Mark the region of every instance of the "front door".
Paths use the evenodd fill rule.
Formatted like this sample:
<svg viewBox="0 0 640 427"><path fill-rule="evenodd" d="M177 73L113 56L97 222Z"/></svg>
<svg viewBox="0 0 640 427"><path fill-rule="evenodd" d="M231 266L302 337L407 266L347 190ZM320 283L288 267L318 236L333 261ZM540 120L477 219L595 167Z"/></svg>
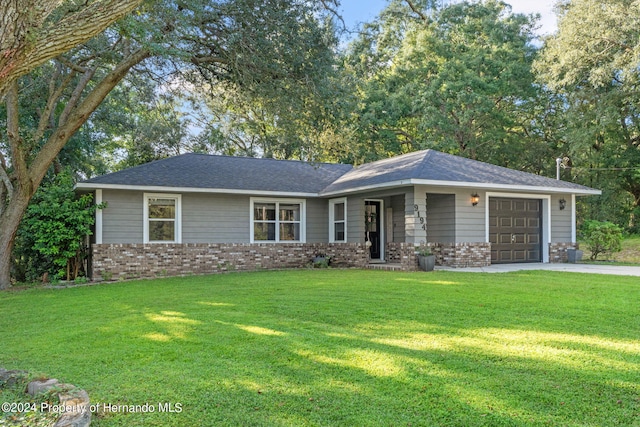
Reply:
<svg viewBox="0 0 640 427"><path fill-rule="evenodd" d="M542 262L542 229L541 200L537 199L503 198L490 198L489 205L489 233L491 245L491 262L496 264L508 263Z"/></svg>
<svg viewBox="0 0 640 427"><path fill-rule="evenodd" d="M365 201L365 242L371 242L370 249L370 259L381 259L381 224L380 220L381 212L381 203L378 201Z"/></svg>

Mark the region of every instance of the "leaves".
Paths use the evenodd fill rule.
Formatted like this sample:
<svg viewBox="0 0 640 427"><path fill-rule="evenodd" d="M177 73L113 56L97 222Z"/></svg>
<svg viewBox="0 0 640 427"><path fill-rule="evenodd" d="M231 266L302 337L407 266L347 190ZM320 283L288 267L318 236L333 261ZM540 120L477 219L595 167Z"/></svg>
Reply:
<svg viewBox="0 0 640 427"><path fill-rule="evenodd" d="M71 175L67 172L57 176L54 182L39 189L28 208L20 229L23 244L21 248L23 255L29 257L28 251L35 251L51 261L57 268L56 272L60 278L68 274L67 268L70 264L70 260L77 261L83 249L83 243L85 236L92 234L91 226L95 223L95 210L104 208L105 204L97 205L93 204L93 195L87 194L77 197L73 189L73 181ZM24 246L27 242L31 244L30 248ZM38 271L36 275L40 275L45 271ZM74 279L75 275L66 279Z"/></svg>
<svg viewBox="0 0 640 427"><path fill-rule="evenodd" d="M436 10L429 10L429 20L416 19L408 12L404 15L391 14L372 30L377 42L372 42L372 35L363 36L352 48L347 59L357 74L361 63L378 64L372 68L376 74L360 75L364 106L361 116L362 137L376 139L391 152L403 152L429 147L488 161L495 159L504 148L517 144L517 139L523 136L529 102L537 96L530 65L536 51L532 45L534 18L522 15L513 15L506 4L494 0L481 3L462 3Z"/></svg>

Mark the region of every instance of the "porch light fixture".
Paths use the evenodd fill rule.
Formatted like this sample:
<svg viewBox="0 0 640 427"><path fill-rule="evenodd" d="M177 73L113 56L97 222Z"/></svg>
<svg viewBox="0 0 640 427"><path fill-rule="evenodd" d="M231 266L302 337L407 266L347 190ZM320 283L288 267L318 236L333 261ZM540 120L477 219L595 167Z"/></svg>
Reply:
<svg viewBox="0 0 640 427"><path fill-rule="evenodd" d="M472 206L474 206L478 205L479 201L479 197L477 193L473 193L471 196L471 200Z"/></svg>
<svg viewBox="0 0 640 427"><path fill-rule="evenodd" d="M564 210L566 206L566 200L563 198L559 200L559 208L560 210Z"/></svg>

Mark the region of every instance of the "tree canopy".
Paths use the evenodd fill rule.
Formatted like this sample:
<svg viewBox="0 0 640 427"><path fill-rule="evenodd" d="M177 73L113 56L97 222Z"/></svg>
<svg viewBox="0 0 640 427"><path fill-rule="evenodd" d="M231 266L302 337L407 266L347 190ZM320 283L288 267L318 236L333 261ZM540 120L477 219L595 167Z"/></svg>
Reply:
<svg viewBox="0 0 640 427"><path fill-rule="evenodd" d="M442 8L432 8L421 11L411 2L394 2L352 47L347 55L347 64L354 73L363 97L359 124L362 138L378 144L375 151L381 154L403 152L424 148L432 148L484 160L504 161L511 156L502 154L521 148L519 141L529 126L530 106L537 94L531 67L536 50L531 43L535 21L532 17L511 13L508 5L494 0L481 3L461 3Z"/></svg>
<svg viewBox="0 0 640 427"><path fill-rule="evenodd" d="M35 20L23 12L30 5L23 2L11 3L10 25L3 27L0 40L6 62L2 63L1 81L6 89L4 115L7 131L1 141L0 178L0 288L10 286L9 267L11 263L11 250L19 222L37 188L63 148L132 69L164 85L177 81L211 85L226 85L257 101L287 99L293 102L315 88L325 58L330 57L332 39L327 37L323 17L333 1L237 0L217 1L193 0L187 1L157 0L144 3L136 12L118 20L139 3L98 0L86 2L65 1L33 3ZM68 44L55 44L57 31L66 30ZM112 16L110 21L101 19L102 15ZM48 56L33 52L50 51ZM60 49L49 50L52 43ZM89 34L84 39L76 34Z"/></svg>
<svg viewBox="0 0 640 427"><path fill-rule="evenodd" d="M557 33L547 39L535 67L540 80L563 98L563 113L566 127L561 130L566 144L566 155L573 166L572 175L583 183L602 188L605 194L591 208L588 215L603 220L614 220L637 231L637 218L640 213L640 94L638 90L640 82L640 4L630 0L618 0L603 2L592 0L572 0L559 3L559 20Z"/></svg>

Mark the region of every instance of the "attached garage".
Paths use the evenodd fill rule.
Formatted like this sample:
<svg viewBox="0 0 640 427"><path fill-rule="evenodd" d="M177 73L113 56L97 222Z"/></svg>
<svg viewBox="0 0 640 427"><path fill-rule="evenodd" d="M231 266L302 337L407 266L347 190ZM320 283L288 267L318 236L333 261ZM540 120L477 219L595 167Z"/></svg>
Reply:
<svg viewBox="0 0 640 427"><path fill-rule="evenodd" d="M491 264L510 263L543 262L543 254L542 199L511 198L489 197L489 240L491 244Z"/></svg>

